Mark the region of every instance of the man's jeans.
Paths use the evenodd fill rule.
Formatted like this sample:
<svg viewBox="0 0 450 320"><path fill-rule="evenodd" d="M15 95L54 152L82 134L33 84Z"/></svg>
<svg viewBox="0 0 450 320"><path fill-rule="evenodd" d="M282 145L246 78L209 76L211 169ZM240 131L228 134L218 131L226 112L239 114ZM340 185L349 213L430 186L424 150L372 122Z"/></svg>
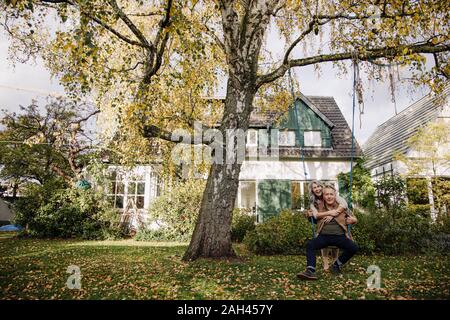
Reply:
<svg viewBox="0 0 450 320"><path fill-rule="evenodd" d="M351 240L347 238L344 234L340 235L326 235L318 234L320 235L307 243L307 267L313 267L315 270L316 264L316 260L315 251L329 246L335 246L343 251L338 259L341 264L345 264L358 250L357 245Z"/></svg>

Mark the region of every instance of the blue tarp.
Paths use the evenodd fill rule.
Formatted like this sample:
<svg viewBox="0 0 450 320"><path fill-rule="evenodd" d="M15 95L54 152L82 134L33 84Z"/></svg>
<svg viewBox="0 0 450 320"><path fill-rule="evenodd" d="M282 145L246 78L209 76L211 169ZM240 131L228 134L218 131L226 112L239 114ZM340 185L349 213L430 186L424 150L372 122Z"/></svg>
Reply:
<svg viewBox="0 0 450 320"><path fill-rule="evenodd" d="M5 225L1 227L0 226L0 231L18 231L22 230L22 227L15 225L9 224L11 225Z"/></svg>

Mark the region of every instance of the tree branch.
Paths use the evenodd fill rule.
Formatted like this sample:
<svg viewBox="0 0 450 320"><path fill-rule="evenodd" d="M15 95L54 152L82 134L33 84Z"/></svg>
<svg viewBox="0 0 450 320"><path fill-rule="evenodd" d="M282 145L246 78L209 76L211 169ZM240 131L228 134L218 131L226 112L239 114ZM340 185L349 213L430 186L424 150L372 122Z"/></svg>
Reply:
<svg viewBox="0 0 450 320"><path fill-rule="evenodd" d="M211 37L222 50L225 54L225 46L224 44L213 30L212 30L205 24L206 33Z"/></svg>
<svg viewBox="0 0 450 320"><path fill-rule="evenodd" d="M313 19L309 24L307 29L292 43L285 53L283 63L285 63L288 61L289 57L290 54L297 44L313 31L316 26L323 25L332 20L328 19L319 23L317 20Z"/></svg>
<svg viewBox="0 0 450 320"><path fill-rule="evenodd" d="M143 133L143 137L148 138L159 138L170 142L181 143L186 143L190 144L195 145L201 144L208 145L212 142L211 141L202 139L203 140L199 141L192 136L190 137L189 142L185 142L184 137L179 137L178 141L173 137L173 133L166 130L160 128L154 125L146 125L148 126L144 126Z"/></svg>
<svg viewBox="0 0 450 320"><path fill-rule="evenodd" d="M441 69L441 67L438 57L437 53L433 53L434 61L435 61L435 65L438 71L448 79L450 78L450 75L444 70L446 69Z"/></svg>
<svg viewBox="0 0 450 320"><path fill-rule="evenodd" d="M40 0L40 2L45 3L59 4L64 3L68 4L76 8L84 15L110 32L126 43L136 46L145 47L141 42L130 39L116 30L112 27L89 12L83 9L75 3L69 0Z"/></svg>
<svg viewBox="0 0 450 320"><path fill-rule="evenodd" d="M138 98L145 89L150 83L152 76L156 74L160 68L162 64L162 60L166 45L169 39L169 34L167 31L162 38L163 31L171 24L170 18L171 18L170 12L172 5L173 0L168 0L165 10L165 15L161 20L159 24L159 28L157 34L155 38L155 43L149 53L146 61L145 66L144 76L139 87Z"/></svg>
<svg viewBox="0 0 450 320"><path fill-rule="evenodd" d="M79 123L84 122L88 120L93 116L101 112L99 111L101 110L96 110L94 111L86 116L86 117L75 120L77 121L69 122L72 124L81 124Z"/></svg>
<svg viewBox="0 0 450 320"><path fill-rule="evenodd" d="M321 14L317 15L313 15L312 19L308 25L307 29L292 43L286 52L284 58L283 63L287 62L290 54L295 47L300 41L304 39L306 35L310 34L316 27L323 25L333 20L343 19L348 20L364 20L374 18L373 14L354 15L346 14L342 12L334 15L327 15ZM376 18L385 19L394 19L400 17L404 17L411 16L415 14L415 12L404 12L404 9L402 12L397 14L389 15L384 11ZM324 19L324 21L320 21Z"/></svg>
<svg viewBox="0 0 450 320"><path fill-rule="evenodd" d="M363 51L347 52L331 54L325 54L299 59L290 60L285 62L275 70L267 74L259 76L256 83L258 88L267 83L270 83L283 76L290 68L311 65L324 62L328 62L348 60L357 57L358 60L365 61L386 57L390 57L403 56L403 49L408 49L408 54L417 53L432 53L445 52L450 50L450 44L436 45L435 46L428 44L412 44L410 45L391 47L387 47L367 49Z"/></svg>
<svg viewBox="0 0 450 320"><path fill-rule="evenodd" d="M126 24L131 31L139 40L142 45L146 48L150 50L154 50L154 45L150 42L147 39L143 34L137 27L128 17L119 7L116 1L117 0L108 0L108 2L122 21Z"/></svg>

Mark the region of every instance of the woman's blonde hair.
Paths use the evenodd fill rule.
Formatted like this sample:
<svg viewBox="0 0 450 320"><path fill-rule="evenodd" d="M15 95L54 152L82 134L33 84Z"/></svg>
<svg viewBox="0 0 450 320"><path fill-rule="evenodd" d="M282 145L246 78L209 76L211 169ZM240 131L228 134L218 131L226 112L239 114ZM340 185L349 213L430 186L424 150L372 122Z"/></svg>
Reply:
<svg viewBox="0 0 450 320"><path fill-rule="evenodd" d="M308 185L309 197L310 203L314 204L317 207L316 203L317 205L318 200L314 193L313 192L312 187L313 189L313 184L315 184L323 188L325 186L320 181L316 180L312 180Z"/></svg>

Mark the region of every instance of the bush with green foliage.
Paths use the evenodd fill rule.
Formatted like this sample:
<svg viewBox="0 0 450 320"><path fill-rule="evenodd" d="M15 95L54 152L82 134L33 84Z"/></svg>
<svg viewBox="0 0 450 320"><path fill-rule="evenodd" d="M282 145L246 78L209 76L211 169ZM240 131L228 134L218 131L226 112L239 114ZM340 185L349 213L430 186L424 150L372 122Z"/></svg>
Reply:
<svg viewBox="0 0 450 320"><path fill-rule="evenodd" d="M137 241L178 241L181 240L177 238L172 236L172 237L163 229L148 229L142 228L137 231L137 232L134 238Z"/></svg>
<svg viewBox="0 0 450 320"><path fill-rule="evenodd" d="M200 208L205 184L205 180L195 180L193 179L178 183L178 184L166 190L157 198L153 202L149 210L149 223L155 222L161 226L155 234L154 230L145 229L139 230L136 236L135 240L156 240L179 241L186 241L190 240Z"/></svg>
<svg viewBox="0 0 450 320"><path fill-rule="evenodd" d="M406 180L402 176L398 174L388 174L378 179L375 183L375 187L377 191L377 197L380 204L383 208L390 211L393 216L400 215L406 209L407 187Z"/></svg>
<svg viewBox="0 0 450 320"><path fill-rule="evenodd" d="M351 232L354 240L362 253L368 254L377 253L382 253L390 255L399 254L440 253L450 253L450 218L442 218L435 223L432 222L429 216L425 216L413 210L404 210L400 215L398 211L394 216L390 210L374 210L367 212L363 212L355 210L355 214L358 219L358 223L352 227ZM308 220L301 214L286 210L258 225L244 237L244 242L250 251L257 254L296 254L304 252L306 242L312 238L311 226Z"/></svg>
<svg viewBox="0 0 450 320"><path fill-rule="evenodd" d="M307 240L311 239L312 235L311 227L308 221L303 214L294 212L290 210L283 210L279 215L275 216L260 224L256 225L255 229L247 233L244 238L244 242L250 251L257 254L297 254L303 251L306 245Z"/></svg>
<svg viewBox="0 0 450 320"><path fill-rule="evenodd" d="M23 234L32 236L54 238L54 237L67 238L99 239L114 238L122 236L119 224L120 215L118 214L117 210L111 207L106 198L92 189L84 190L70 188L62 189L57 189L58 183L53 182L50 184L45 184L42 186L34 184L27 187L25 191L25 196L16 201L15 206L15 223L25 227Z"/></svg>
<svg viewBox="0 0 450 320"><path fill-rule="evenodd" d="M384 210L376 210L369 213L356 213L359 223L352 228L352 234L361 251L366 253L379 252L387 254L413 254L429 252L444 252L450 247L449 230L445 230L444 223L432 223L430 217L414 210L406 210L399 214L393 215L392 212Z"/></svg>
<svg viewBox="0 0 450 320"><path fill-rule="evenodd" d="M375 194L376 190L371 177L370 171L364 165L365 160L362 158L357 160L353 168L352 177L352 202L354 207L371 208L375 208ZM338 173L339 189L340 195L347 199L349 202L350 194L350 172L345 173Z"/></svg>
<svg viewBox="0 0 450 320"><path fill-rule="evenodd" d="M248 209L235 209L233 213L232 223L231 236L232 241L237 242L242 242L246 234L250 231L255 230L256 216Z"/></svg>

